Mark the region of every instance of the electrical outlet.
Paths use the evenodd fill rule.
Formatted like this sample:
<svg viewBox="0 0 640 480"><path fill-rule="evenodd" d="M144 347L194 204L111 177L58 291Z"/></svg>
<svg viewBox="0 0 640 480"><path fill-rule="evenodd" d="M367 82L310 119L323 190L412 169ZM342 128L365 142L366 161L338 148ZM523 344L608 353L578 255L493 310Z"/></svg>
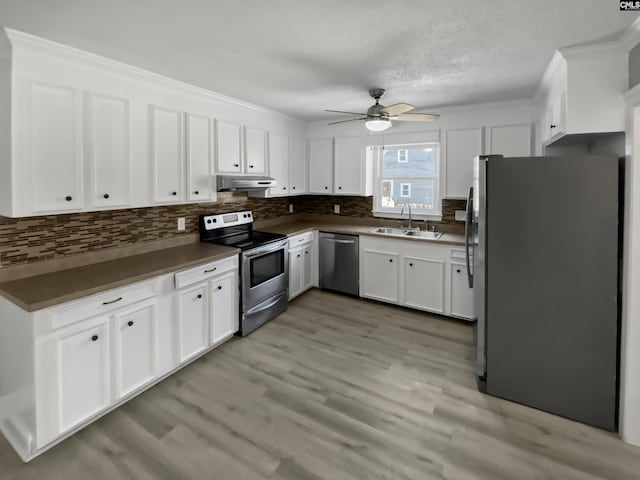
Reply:
<svg viewBox="0 0 640 480"><path fill-rule="evenodd" d="M455 210L455 221L465 221L466 219L466 211L464 210Z"/></svg>
<svg viewBox="0 0 640 480"><path fill-rule="evenodd" d="M185 217L179 217L177 221L177 230L180 231L185 231L186 228Z"/></svg>
<svg viewBox="0 0 640 480"><path fill-rule="evenodd" d="M289 204L289 213L293 213L294 211L294 206L293 204Z"/></svg>
<svg viewBox="0 0 640 480"><path fill-rule="evenodd" d="M335 204L334 207L334 214L340 214L340 206L339 204Z"/></svg>

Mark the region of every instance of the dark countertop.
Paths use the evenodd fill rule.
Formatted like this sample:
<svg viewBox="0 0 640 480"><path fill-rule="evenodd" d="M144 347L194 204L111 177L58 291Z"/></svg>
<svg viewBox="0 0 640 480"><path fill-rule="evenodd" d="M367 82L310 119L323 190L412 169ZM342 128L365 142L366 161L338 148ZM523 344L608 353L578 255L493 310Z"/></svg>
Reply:
<svg viewBox="0 0 640 480"><path fill-rule="evenodd" d="M355 235L365 235L388 238L399 240L406 240L451 245L464 246L464 235L459 234L445 233L438 239L420 237L402 236L378 233L374 233L373 230L381 225L354 225L343 223L312 220L293 220L261 228L259 229L264 231L283 234L291 236L309 231L316 230Z"/></svg>
<svg viewBox="0 0 640 480"><path fill-rule="evenodd" d="M43 309L126 285L200 264L236 255L241 251L235 248L198 242L181 246L157 250L147 253L120 258L6 282L0 284L0 294L23 309L29 312Z"/></svg>

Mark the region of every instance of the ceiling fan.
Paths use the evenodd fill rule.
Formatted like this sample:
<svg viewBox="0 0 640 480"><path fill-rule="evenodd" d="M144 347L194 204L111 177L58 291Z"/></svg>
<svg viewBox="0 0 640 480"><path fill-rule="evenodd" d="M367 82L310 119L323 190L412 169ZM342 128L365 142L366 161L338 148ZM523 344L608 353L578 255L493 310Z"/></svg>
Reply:
<svg viewBox="0 0 640 480"><path fill-rule="evenodd" d="M368 130L375 132L383 131L392 126L391 120L404 121L433 121L439 119L439 114L406 113L416 108L408 103L399 103L386 107L378 103L380 99L384 94L386 89L378 88L373 88L369 90L370 96L374 98L376 103L369 108L366 113L361 113L331 110L325 110L326 112L341 113L357 115L361 117L329 123L329 125L354 121L365 120L365 125Z"/></svg>

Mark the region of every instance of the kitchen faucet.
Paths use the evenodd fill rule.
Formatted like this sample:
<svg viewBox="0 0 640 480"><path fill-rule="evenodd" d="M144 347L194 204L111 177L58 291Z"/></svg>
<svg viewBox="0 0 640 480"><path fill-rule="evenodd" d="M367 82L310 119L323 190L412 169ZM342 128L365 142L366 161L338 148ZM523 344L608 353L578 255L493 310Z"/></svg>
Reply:
<svg viewBox="0 0 640 480"><path fill-rule="evenodd" d="M408 207L409 217L409 229L412 229L412 214L411 207L409 203L403 203L401 209L400 215L401 219L404 213L405 207Z"/></svg>

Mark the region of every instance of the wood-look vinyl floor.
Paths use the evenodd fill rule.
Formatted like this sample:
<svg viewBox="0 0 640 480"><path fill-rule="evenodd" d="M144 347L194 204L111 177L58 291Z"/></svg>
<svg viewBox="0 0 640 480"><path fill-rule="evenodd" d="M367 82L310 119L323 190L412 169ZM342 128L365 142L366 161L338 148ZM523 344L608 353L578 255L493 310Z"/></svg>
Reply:
<svg viewBox="0 0 640 480"><path fill-rule="evenodd" d="M640 479L640 449L624 443L613 434L479 393L475 388L471 326L464 323L312 289L292 303L288 311L244 339L234 339L27 464L23 464L4 439L0 439L0 479L46 479L87 480L116 479L327 480L484 479L490 480L569 479Z"/></svg>

